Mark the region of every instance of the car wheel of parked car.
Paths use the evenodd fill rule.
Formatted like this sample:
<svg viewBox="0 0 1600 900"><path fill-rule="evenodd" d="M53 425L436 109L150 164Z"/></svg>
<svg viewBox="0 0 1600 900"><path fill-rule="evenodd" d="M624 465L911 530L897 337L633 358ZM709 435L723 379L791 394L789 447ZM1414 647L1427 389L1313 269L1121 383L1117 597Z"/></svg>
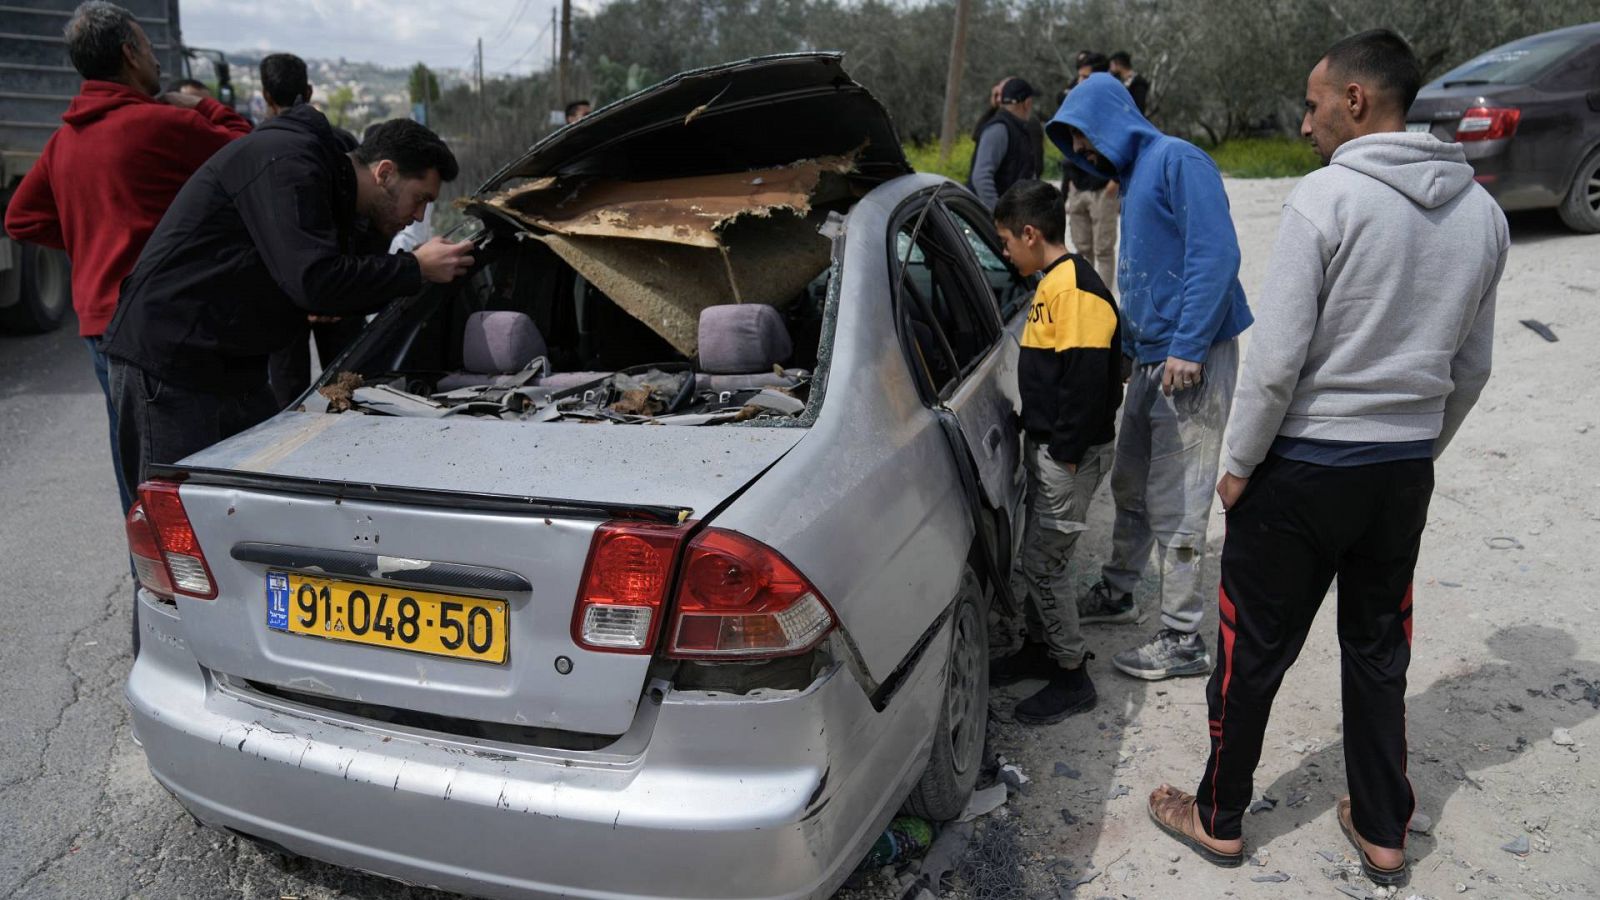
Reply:
<svg viewBox="0 0 1600 900"><path fill-rule="evenodd" d="M906 802L907 812L934 821L952 820L963 811L976 782L982 762L988 713L988 637L982 590L975 572L969 566L965 570L953 617L951 650L947 667L944 697L929 764Z"/></svg>
<svg viewBox="0 0 1600 900"><path fill-rule="evenodd" d="M1582 163L1566 196L1559 209L1560 215L1564 223L1574 230L1586 233L1600 232L1600 148L1596 148Z"/></svg>

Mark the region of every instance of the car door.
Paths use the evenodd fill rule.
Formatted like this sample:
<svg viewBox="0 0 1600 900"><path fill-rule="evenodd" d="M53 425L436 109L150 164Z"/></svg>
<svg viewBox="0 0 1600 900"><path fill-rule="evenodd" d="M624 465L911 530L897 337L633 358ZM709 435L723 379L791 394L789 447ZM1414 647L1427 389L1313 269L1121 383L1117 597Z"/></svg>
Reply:
<svg viewBox="0 0 1600 900"><path fill-rule="evenodd" d="M1008 345L1004 350L1013 360L1010 371L1000 379L999 387L1011 401L1013 409L1020 415L1020 396L1015 373L1015 361L1020 351L1020 338L1039 276L1021 277L1004 257L1001 242L990 221L989 213L976 199L964 194L945 194L940 200L953 226L970 250L976 276L988 287L1003 325L1002 343ZM1013 472L1011 488L1015 496L1014 516L1011 533L1013 553L1019 552L1023 528L1023 500L1026 489L1026 473L1019 464Z"/></svg>
<svg viewBox="0 0 1600 900"><path fill-rule="evenodd" d="M892 263L902 344L921 389L923 400L946 420L959 467L970 466L984 505L997 515L986 523L980 519L980 532L1000 550L996 564L1008 568L1022 492L1019 477L1021 451L1016 398L1017 343L1003 328L993 291L978 275L980 268L966 239L936 199L933 191L913 198L900 208L893 220Z"/></svg>

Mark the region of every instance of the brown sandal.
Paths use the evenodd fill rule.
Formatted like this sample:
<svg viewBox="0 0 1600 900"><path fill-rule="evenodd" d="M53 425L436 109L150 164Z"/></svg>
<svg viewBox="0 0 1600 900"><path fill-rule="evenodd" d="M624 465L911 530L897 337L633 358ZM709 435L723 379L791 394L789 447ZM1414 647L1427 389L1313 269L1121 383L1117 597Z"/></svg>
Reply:
<svg viewBox="0 0 1600 900"><path fill-rule="evenodd" d="M1220 867L1233 868L1241 866L1245 857L1243 850L1229 853L1215 849L1190 830L1192 814L1196 801L1195 797L1166 785L1162 785L1150 794L1148 810L1151 820L1165 833L1196 853L1208 862Z"/></svg>
<svg viewBox="0 0 1600 900"><path fill-rule="evenodd" d="M1398 886L1406 880L1407 870L1407 863L1403 860L1400 865L1392 868L1379 867L1373 862L1362 847L1359 837L1354 827L1351 806L1351 799L1347 796L1339 799L1336 806L1338 821L1342 831L1357 851L1363 874L1377 886Z"/></svg>

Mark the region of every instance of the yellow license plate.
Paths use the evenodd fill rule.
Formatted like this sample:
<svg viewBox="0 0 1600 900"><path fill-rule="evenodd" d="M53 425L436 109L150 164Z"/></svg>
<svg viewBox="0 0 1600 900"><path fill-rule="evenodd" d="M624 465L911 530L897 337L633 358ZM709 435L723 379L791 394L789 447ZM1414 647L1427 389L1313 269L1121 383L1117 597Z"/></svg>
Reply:
<svg viewBox="0 0 1600 900"><path fill-rule="evenodd" d="M267 572L268 627L283 632L499 664L506 660L508 649L508 606L506 601L432 593L384 585L361 584L298 574Z"/></svg>

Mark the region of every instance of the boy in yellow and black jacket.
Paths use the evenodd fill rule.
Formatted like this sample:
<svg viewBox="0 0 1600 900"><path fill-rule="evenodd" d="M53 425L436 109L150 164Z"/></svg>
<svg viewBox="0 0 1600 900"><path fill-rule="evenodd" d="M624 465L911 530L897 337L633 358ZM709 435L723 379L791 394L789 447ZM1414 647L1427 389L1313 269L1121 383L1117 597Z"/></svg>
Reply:
<svg viewBox="0 0 1600 900"><path fill-rule="evenodd" d="M1051 724L1095 706L1096 692L1084 666L1090 655L1082 636L1066 567L1079 534L1085 530L1090 499L1111 466L1116 414L1123 394L1119 311L1110 293L1088 260L1065 248L1065 212L1060 192L1044 182L1026 181L1014 185L998 201L993 215L1009 259L1024 277L1043 271L1021 339L1018 373L1025 436L1024 463L1029 476L1028 513L1020 570L1013 580L1013 595L1023 600L1028 633L1020 650L992 663L991 685L1005 685L1028 679L1045 679L1047 685L1015 707L1014 719L1029 724Z"/></svg>

